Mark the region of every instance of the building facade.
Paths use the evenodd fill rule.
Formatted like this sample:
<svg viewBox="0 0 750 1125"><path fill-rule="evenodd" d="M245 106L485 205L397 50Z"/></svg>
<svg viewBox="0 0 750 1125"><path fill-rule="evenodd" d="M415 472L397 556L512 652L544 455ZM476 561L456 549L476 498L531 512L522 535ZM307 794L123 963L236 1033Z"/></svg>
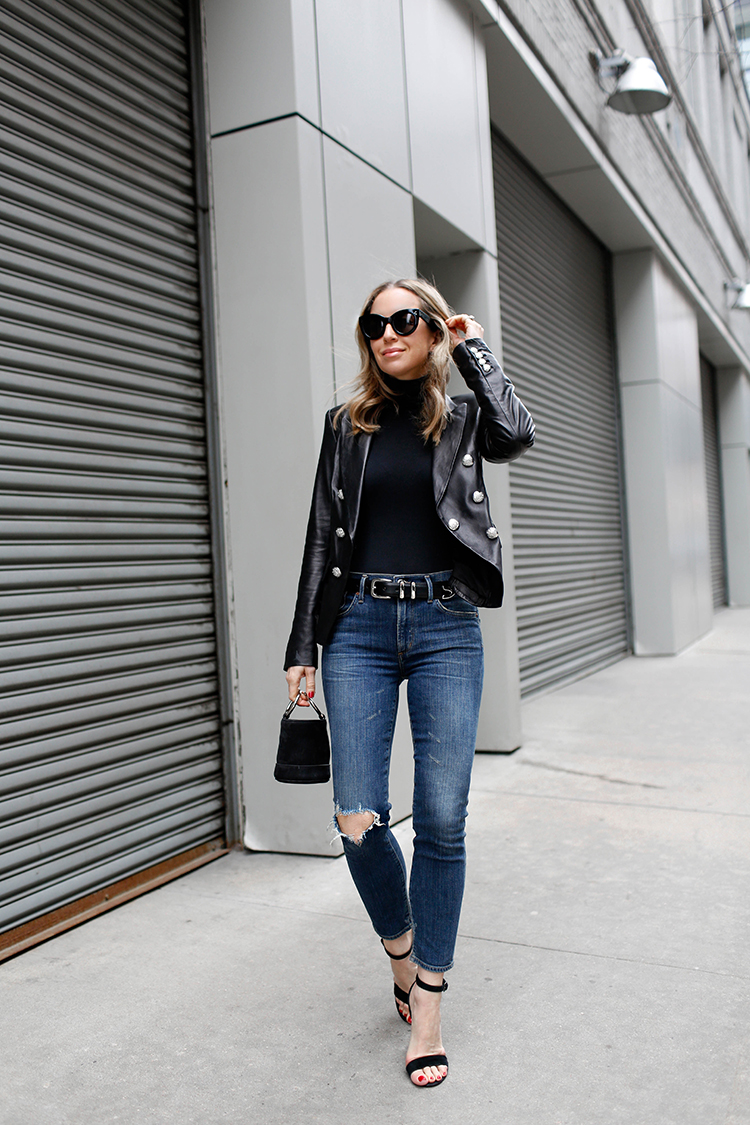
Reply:
<svg viewBox="0 0 750 1125"><path fill-rule="evenodd" d="M731 306L750 273L750 110L732 11L715 0L194 0L3 0L3 208L0 231L5 334L0 378L3 612L0 828L0 947L8 953L212 857L226 846L330 855L328 789L278 786L271 775L285 690L282 669L324 411L343 398L357 364L352 331L364 296L379 281L418 273L436 282L453 306L476 315L537 423L537 445L520 463L488 470L487 482L508 576L505 607L482 615L488 661L478 748L508 752L521 744L520 698L590 673L627 654L675 654L709 631L717 607L750 604L750 312ZM651 117L612 110L594 61L619 50L652 58L673 95L669 106ZM408 723L401 717L393 766L394 816L409 813Z"/></svg>

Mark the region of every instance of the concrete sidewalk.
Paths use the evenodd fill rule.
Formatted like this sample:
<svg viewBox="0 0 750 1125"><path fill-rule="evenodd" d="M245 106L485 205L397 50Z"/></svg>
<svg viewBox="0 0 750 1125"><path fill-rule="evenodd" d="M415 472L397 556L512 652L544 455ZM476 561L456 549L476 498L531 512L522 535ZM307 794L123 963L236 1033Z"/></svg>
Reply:
<svg viewBox="0 0 750 1125"><path fill-rule="evenodd" d="M411 1088L402 1067L408 1032L395 1014L385 959L351 885L343 860L235 853L0 965L0 1122L4 1125L217 1125L224 1122L341 1125L358 1122L534 1125L748 1125L750 1121L750 1011L748 949L750 842L750 609L718 614L713 634L678 658L631 659L525 706L525 747L512 757L478 755L469 818L469 875L457 957L444 1007L444 1035L452 1072L439 1092ZM408 822L397 829L404 843L411 833Z"/></svg>

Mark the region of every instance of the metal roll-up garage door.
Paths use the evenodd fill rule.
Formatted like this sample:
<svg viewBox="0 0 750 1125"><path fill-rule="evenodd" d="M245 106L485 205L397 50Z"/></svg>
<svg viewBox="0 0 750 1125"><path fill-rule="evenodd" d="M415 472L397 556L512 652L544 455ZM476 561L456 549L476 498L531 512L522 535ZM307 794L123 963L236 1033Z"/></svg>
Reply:
<svg viewBox="0 0 750 1125"><path fill-rule="evenodd" d="M710 562L713 605L716 609L727 604L726 573L720 458L715 373L711 364L701 355L700 359L704 448L709 527Z"/></svg>
<svg viewBox="0 0 750 1125"><path fill-rule="evenodd" d="M528 694L581 676L621 658L628 646L616 404L610 310L610 269L606 250L500 136L494 133L493 144L504 365L536 420L536 447L511 467L511 492L522 692Z"/></svg>
<svg viewBox="0 0 750 1125"><path fill-rule="evenodd" d="M209 523L190 105L185 18L181 4L168 0L0 0L0 101L2 105L0 156L0 623L0 933L17 935L19 926L180 856L207 854L223 837L223 797Z"/></svg>

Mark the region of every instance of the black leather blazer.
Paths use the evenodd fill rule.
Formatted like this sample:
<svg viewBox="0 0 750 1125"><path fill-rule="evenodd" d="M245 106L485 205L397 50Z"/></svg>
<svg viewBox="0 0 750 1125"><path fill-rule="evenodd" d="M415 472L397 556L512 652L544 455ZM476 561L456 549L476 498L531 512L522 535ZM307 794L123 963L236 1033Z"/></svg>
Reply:
<svg viewBox="0 0 750 1125"><path fill-rule="evenodd" d="M457 593L476 606L495 607L502 604L503 588L500 536L491 519L482 473L482 461L503 462L514 460L534 443L534 423L489 349L481 339L470 339L456 346L453 360L473 393L448 400L450 419L433 454L433 483L437 514L454 537L454 564L450 584ZM295 612L284 666L317 666L317 646L326 642L344 597L358 519L364 473L372 435L353 435L349 415L343 413L335 430L333 424L336 408L328 411L313 493Z"/></svg>

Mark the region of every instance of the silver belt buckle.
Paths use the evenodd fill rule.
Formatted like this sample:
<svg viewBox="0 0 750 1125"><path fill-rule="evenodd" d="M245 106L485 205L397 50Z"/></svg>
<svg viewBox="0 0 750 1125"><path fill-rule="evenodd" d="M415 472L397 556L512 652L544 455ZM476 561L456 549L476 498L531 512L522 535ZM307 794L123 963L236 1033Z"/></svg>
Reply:
<svg viewBox="0 0 750 1125"><path fill-rule="evenodd" d="M376 583L380 582L383 583L389 580L385 578L372 578L370 586L370 592L372 597L381 600L390 600L390 594L378 594L375 589Z"/></svg>

